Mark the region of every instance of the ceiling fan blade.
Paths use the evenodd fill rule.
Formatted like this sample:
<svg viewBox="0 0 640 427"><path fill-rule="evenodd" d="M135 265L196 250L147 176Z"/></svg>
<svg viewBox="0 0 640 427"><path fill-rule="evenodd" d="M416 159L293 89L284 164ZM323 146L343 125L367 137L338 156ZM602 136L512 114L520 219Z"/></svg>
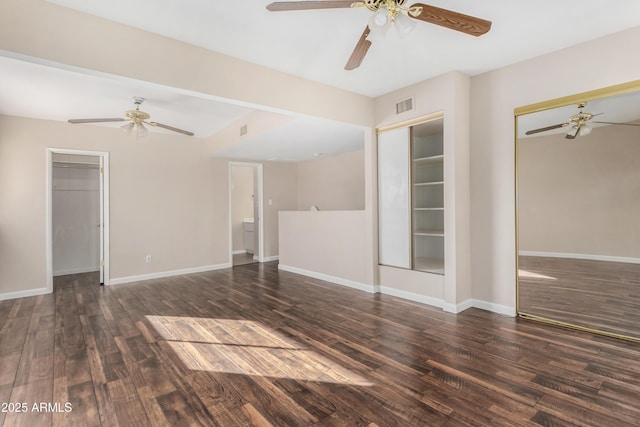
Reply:
<svg viewBox="0 0 640 427"><path fill-rule="evenodd" d="M367 53L372 43L367 38L370 32L368 25L362 34L345 66L345 70L352 70L359 67Z"/></svg>
<svg viewBox="0 0 640 427"><path fill-rule="evenodd" d="M591 123L607 124L614 125L618 125L635 126L640 126L640 124L628 123L609 122L597 121L592 121Z"/></svg>
<svg viewBox="0 0 640 427"><path fill-rule="evenodd" d="M561 123L563 124L558 124L541 128L536 129L525 132L525 135L530 135L555 129L561 128L569 125L571 123Z"/></svg>
<svg viewBox="0 0 640 427"><path fill-rule="evenodd" d="M188 131L174 127L160 123L156 122L143 122L145 123L155 127L159 127L189 136L194 136L193 132Z"/></svg>
<svg viewBox="0 0 640 427"><path fill-rule="evenodd" d="M274 2L266 6L266 9L273 12L278 11L304 10L338 8L350 8L354 1L348 0L350 1L303 1L281 2Z"/></svg>
<svg viewBox="0 0 640 427"><path fill-rule="evenodd" d="M95 119L69 119L68 122L73 124L90 123L114 122L116 122L126 121L127 120L123 118L97 118Z"/></svg>
<svg viewBox="0 0 640 427"><path fill-rule="evenodd" d="M410 8L421 7L423 12L416 16L409 14L413 18L458 31L477 37L488 32L491 28L492 22L487 20L432 6L419 3L415 3Z"/></svg>
<svg viewBox="0 0 640 427"><path fill-rule="evenodd" d="M565 138L573 140L574 139L578 136L581 126L577 126L574 134L569 134L571 133L566 134Z"/></svg>

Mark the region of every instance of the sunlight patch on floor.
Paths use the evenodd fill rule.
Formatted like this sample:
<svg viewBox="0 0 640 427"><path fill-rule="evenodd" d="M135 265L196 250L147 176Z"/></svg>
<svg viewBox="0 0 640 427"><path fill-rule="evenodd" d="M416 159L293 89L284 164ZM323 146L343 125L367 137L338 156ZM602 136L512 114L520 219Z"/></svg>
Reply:
<svg viewBox="0 0 640 427"><path fill-rule="evenodd" d="M549 276L536 273L529 271L519 269L518 272L519 277L538 279L557 280L556 278Z"/></svg>
<svg viewBox="0 0 640 427"><path fill-rule="evenodd" d="M167 345L175 352L188 369L235 374L335 383L349 385L370 386L374 384L361 376L308 348L258 322L246 320L200 318L168 316L146 316L149 322L166 341Z"/></svg>

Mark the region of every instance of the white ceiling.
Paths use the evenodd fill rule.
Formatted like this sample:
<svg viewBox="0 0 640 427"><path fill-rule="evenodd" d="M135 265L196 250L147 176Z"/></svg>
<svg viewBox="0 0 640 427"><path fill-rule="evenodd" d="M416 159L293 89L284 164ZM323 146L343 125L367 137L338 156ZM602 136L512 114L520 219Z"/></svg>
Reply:
<svg viewBox="0 0 640 427"><path fill-rule="evenodd" d="M67 67L62 68L57 64L38 63L0 56L0 114L28 117L48 120L67 121L68 119L124 117L124 111L134 109L132 97L136 96L145 98L141 109L152 115L150 120L191 131L200 137L207 137L226 127L230 123L250 113L252 109L223 102L156 84L121 77L95 73L89 73L85 70L72 70ZM101 125L110 127L123 126L121 122ZM171 132L156 128L151 128L155 132Z"/></svg>
<svg viewBox="0 0 640 427"><path fill-rule="evenodd" d="M348 73L344 66L371 13L364 9L343 9L270 13L264 8L272 0L250 0L231 2L204 0L114 0L107 2L96 0L47 0L52 2L316 81L371 96L376 96L454 70L473 75L615 32L640 25L640 0L616 0L615 4L602 0L577 0L522 2L510 0L433 0L429 4L491 20L494 25L489 33L477 38L425 23L419 23L414 32L401 40L392 31L387 39L372 46L361 67ZM122 117L124 111L132 108L131 97L141 96L147 99L141 108L152 115L151 120L192 131L199 137L208 137L253 111L255 106L235 104L206 95L29 58L18 58L0 50L0 114L64 121L71 118ZM364 134L360 128L333 122L298 118L297 122L226 149L222 154L231 157L260 160L276 158L283 161L312 159L314 153L334 154L362 147ZM318 138L304 139L300 135L314 135ZM154 127L151 131L168 132Z"/></svg>
<svg viewBox="0 0 640 427"><path fill-rule="evenodd" d="M502 0L432 0L425 3L493 21L490 32L478 38L426 23L418 23L415 30L402 40L391 30L387 39L372 46L359 69L345 72L344 66L367 23L371 13L366 8L278 12L268 12L264 7L273 0L216 1L206 0L48 0L55 3L285 72L370 96L378 96L420 81L454 70L474 75L619 31L640 25L640 0L544 0L528 1Z"/></svg>

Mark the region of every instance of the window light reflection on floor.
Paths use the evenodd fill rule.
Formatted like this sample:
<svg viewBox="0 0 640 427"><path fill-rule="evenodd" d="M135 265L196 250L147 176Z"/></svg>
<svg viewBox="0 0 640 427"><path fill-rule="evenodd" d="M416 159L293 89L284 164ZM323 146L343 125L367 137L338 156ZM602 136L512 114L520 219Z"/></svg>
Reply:
<svg viewBox="0 0 640 427"><path fill-rule="evenodd" d="M282 378L363 386L374 385L361 376L308 348L258 322L246 320L201 318L168 316L145 316L188 369L234 374Z"/></svg>

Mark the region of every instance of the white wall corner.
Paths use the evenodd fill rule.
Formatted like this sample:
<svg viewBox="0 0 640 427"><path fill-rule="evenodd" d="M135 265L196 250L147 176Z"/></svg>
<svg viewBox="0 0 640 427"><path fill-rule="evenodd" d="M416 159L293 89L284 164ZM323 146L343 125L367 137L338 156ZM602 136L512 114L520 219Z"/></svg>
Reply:
<svg viewBox="0 0 640 427"><path fill-rule="evenodd" d="M456 314L460 313L468 309L469 308L473 307L473 300L469 299L466 300L460 303L455 304L445 303L443 305L443 311Z"/></svg>
<svg viewBox="0 0 640 427"><path fill-rule="evenodd" d="M484 310L511 317L515 317L517 313L516 312L515 306L508 306L475 299L471 299L472 307L478 308Z"/></svg>
<svg viewBox="0 0 640 427"><path fill-rule="evenodd" d="M112 278L107 285L115 285L140 281L161 278L204 272L223 269L232 267L231 263L221 264L175 270L138 275L116 278Z"/></svg>
<svg viewBox="0 0 640 427"><path fill-rule="evenodd" d="M375 289L374 286L346 279L315 272L281 264L279 264L277 269L298 274L322 280L344 286L370 293L375 293Z"/></svg>

